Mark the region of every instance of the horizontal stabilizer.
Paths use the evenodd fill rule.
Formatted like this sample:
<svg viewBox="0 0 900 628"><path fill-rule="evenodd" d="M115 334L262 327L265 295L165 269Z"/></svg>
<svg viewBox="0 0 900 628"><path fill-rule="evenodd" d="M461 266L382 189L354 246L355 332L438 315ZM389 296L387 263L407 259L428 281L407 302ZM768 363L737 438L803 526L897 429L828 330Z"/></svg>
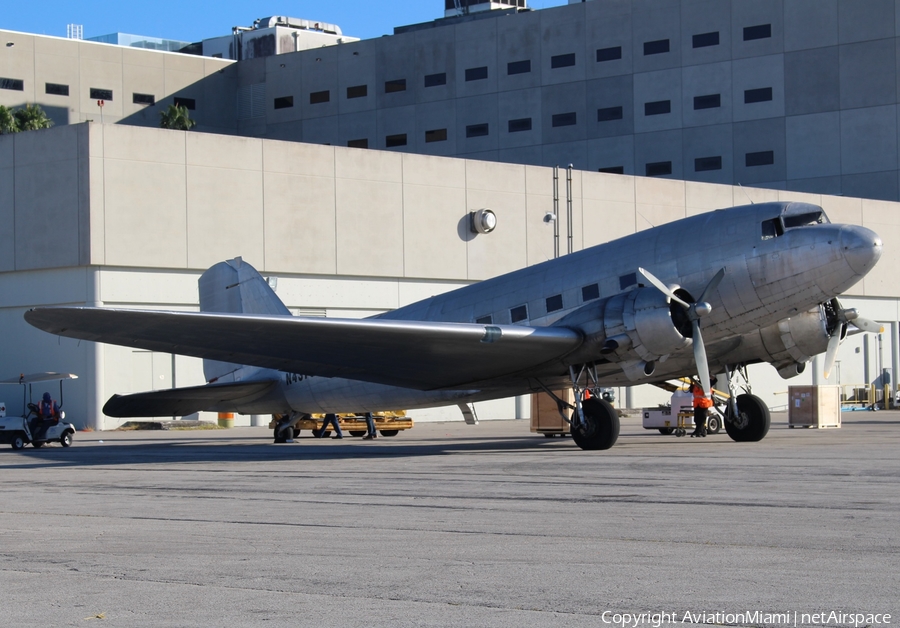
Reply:
<svg viewBox="0 0 900 628"><path fill-rule="evenodd" d="M276 381L264 381L229 383L160 390L126 395L115 395L109 399L102 409L107 416L118 418L155 417L168 416L183 416L202 411L233 411L236 405L251 401L263 396L272 390L276 385Z"/></svg>

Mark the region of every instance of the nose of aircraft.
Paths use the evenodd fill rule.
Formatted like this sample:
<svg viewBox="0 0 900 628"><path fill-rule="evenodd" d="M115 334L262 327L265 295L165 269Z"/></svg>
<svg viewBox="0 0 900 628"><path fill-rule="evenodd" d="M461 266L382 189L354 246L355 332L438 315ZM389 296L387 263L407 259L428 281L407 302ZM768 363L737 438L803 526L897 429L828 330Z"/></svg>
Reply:
<svg viewBox="0 0 900 628"><path fill-rule="evenodd" d="M842 253L849 266L857 273L864 275L873 267L881 257L883 246L881 238L872 230L856 225L843 225L841 232L841 247Z"/></svg>

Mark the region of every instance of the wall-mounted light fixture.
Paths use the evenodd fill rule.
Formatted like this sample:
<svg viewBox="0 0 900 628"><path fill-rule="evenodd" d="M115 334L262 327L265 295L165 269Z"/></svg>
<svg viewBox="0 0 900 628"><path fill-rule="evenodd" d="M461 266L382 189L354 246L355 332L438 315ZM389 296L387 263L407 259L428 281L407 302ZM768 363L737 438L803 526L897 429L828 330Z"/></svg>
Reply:
<svg viewBox="0 0 900 628"><path fill-rule="evenodd" d="M496 214L491 210L486 208L470 212L470 228L473 233L487 234L493 231L497 225L497 219Z"/></svg>
<svg viewBox="0 0 900 628"><path fill-rule="evenodd" d="M11 47L15 46L15 42L9 41L6 43L6 47Z"/></svg>

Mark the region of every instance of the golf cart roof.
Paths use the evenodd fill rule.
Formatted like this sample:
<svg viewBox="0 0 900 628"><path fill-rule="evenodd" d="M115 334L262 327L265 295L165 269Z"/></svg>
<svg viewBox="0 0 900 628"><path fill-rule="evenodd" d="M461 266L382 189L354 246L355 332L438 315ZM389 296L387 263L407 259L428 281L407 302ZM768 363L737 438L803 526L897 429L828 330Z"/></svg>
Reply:
<svg viewBox="0 0 900 628"><path fill-rule="evenodd" d="M0 384L28 384L42 382L62 380L73 379L77 379L78 375L68 373L42 372L44 373L22 374L20 376L4 380L0 380Z"/></svg>

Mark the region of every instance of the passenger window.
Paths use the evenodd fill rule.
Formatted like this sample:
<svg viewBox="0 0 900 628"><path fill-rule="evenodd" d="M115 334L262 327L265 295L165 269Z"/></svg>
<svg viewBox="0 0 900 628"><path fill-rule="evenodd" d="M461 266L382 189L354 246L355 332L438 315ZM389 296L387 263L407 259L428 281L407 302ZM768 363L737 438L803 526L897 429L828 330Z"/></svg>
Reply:
<svg viewBox="0 0 900 628"><path fill-rule="evenodd" d="M774 219L767 220L762 223L762 240L772 239L777 237L783 235L783 230L780 218L772 218Z"/></svg>
<svg viewBox="0 0 900 628"><path fill-rule="evenodd" d="M582 288L582 298L584 302L591 300L599 298L599 289L598 284L591 284Z"/></svg>
<svg viewBox="0 0 900 628"><path fill-rule="evenodd" d="M563 303L561 295L554 295L546 298L546 309L548 313L559 310L563 309Z"/></svg>
<svg viewBox="0 0 900 628"><path fill-rule="evenodd" d="M637 277L636 273L630 273L619 278L620 284L620 289L624 290L629 287L637 284Z"/></svg>
<svg viewBox="0 0 900 628"><path fill-rule="evenodd" d="M520 322L525 320L528 318L526 305L521 305L510 310L511 322L514 323Z"/></svg>
<svg viewBox="0 0 900 628"><path fill-rule="evenodd" d="M493 315L485 315L487 316L483 316L476 319L476 323L478 324L489 325L493 323L492 316Z"/></svg>

